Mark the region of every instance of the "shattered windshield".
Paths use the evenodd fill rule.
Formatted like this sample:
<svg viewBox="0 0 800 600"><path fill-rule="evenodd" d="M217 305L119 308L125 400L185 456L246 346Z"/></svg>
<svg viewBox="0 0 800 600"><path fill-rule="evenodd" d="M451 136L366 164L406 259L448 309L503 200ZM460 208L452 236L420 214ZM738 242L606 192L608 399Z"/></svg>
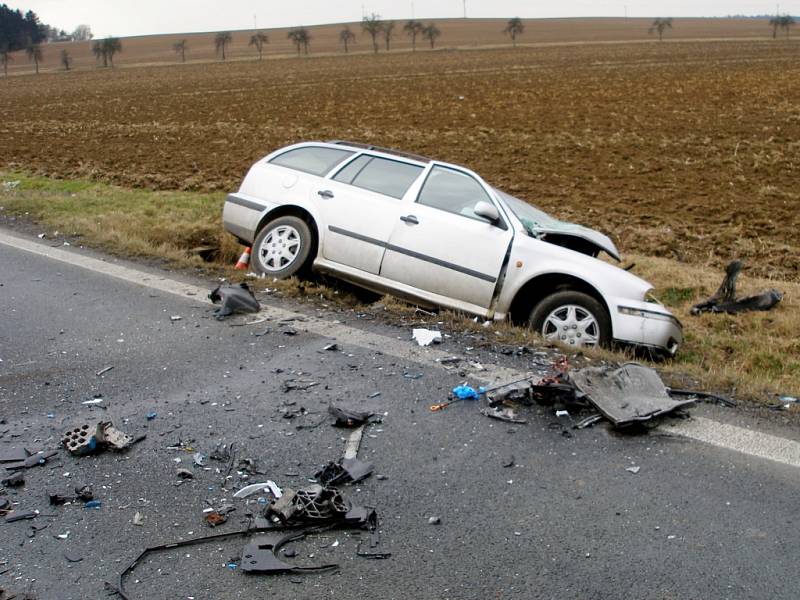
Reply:
<svg viewBox="0 0 800 600"><path fill-rule="evenodd" d="M508 207L523 224L529 234L534 235L537 229L552 227L557 220L551 216L530 204L499 190L495 190Z"/></svg>

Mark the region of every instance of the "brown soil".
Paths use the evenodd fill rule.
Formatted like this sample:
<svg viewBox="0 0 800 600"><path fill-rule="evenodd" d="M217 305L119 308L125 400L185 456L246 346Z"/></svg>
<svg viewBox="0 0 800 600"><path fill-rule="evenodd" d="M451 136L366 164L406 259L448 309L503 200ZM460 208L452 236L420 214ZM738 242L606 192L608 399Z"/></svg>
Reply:
<svg viewBox="0 0 800 600"><path fill-rule="evenodd" d="M234 190L252 162L281 145L307 139L352 139L400 148L471 166L491 182L562 217L610 232L623 250L718 266L736 257L744 259L757 275L798 280L800 269L798 162L800 158L800 45L790 40L562 45L466 51L407 52L197 64L44 74L0 81L0 166L62 177L87 177L126 185L163 189ZM525 41L537 39L530 29Z"/></svg>

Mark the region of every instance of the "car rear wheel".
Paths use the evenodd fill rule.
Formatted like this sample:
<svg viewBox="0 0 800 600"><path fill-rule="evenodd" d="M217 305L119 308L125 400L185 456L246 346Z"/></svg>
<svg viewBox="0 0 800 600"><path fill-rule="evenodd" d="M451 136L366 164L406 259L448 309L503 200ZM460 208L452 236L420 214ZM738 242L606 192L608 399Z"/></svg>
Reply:
<svg viewBox="0 0 800 600"><path fill-rule="evenodd" d="M307 224L302 219L292 216L284 216L269 222L259 233L254 241L252 254L253 268L256 272L280 279L291 277L306 267L309 260L312 244L312 234Z"/></svg>
<svg viewBox="0 0 800 600"><path fill-rule="evenodd" d="M611 330L610 319L605 308L594 298L584 293L575 291L560 291L546 297L532 309L528 324L547 340L573 347L609 347L611 342Z"/></svg>

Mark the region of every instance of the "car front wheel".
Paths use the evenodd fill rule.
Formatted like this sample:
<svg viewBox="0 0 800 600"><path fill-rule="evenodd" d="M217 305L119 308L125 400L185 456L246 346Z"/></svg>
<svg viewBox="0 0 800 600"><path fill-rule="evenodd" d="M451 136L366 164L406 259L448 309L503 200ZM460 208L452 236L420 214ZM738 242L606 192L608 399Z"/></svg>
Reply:
<svg viewBox="0 0 800 600"><path fill-rule="evenodd" d="M268 223L259 233L254 241L252 258L253 262L253 268L256 272L280 279L291 277L296 274L307 265L312 245L312 235L306 222L299 218L292 216L283 216Z"/></svg>
<svg viewBox="0 0 800 600"><path fill-rule="evenodd" d="M594 298L584 293L575 291L560 291L546 297L533 308L529 320L529 325L547 340L574 347L609 347L611 340L611 330L610 319L605 308Z"/></svg>

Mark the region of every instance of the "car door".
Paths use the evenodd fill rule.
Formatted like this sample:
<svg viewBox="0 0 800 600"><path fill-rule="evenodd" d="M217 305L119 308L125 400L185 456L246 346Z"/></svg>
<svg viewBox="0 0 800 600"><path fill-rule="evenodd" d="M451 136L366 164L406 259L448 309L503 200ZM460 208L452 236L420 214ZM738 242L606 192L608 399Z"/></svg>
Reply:
<svg viewBox="0 0 800 600"><path fill-rule="evenodd" d="M360 154L327 179L319 181L318 189L310 190L323 218L325 229L321 251L324 259L377 275L379 271L386 245L395 223L399 219L405 194L424 170L422 166L414 163L366 154Z"/></svg>
<svg viewBox="0 0 800 600"><path fill-rule="evenodd" d="M513 233L503 219L494 224L474 213L475 205L481 201L496 205L483 183L470 173L444 165L434 165L428 174L415 201L406 203L404 211L398 216L391 234L380 272L380 276L429 292L485 308L489 308Z"/></svg>

